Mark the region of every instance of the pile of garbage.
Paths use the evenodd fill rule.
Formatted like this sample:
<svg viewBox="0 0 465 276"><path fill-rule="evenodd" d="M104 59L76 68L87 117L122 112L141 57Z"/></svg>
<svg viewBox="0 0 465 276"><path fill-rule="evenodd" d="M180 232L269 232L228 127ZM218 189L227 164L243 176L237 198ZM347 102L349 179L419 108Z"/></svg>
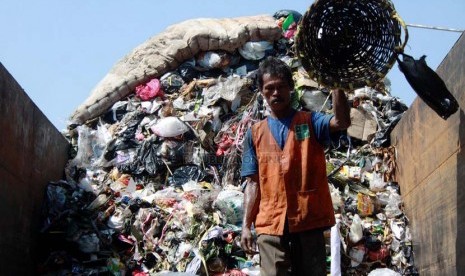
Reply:
<svg viewBox="0 0 465 276"><path fill-rule="evenodd" d="M156 275L167 271L177 275L259 275L259 257L245 254L239 245L243 212L243 184L240 178L242 143L246 129L266 116L267 108L254 80L259 61L272 54L285 61L293 69L296 86L292 96L294 109L331 112L330 92L310 79L293 54L293 39L300 13L282 10L275 14L276 21L283 30L283 37L274 43L267 41L249 42L232 52L222 51L203 52L181 64L178 68L137 87L128 97L115 103L106 113L65 133L73 148L65 171L66 179L48 184L40 239L46 249L38 273L45 275L93 275L104 273L115 275ZM389 146L389 134L407 108L400 100L390 95L389 84L385 82L378 87L358 89L349 96L353 126L334 141L327 151L327 167L334 208L338 223L328 234L328 272L340 270L347 275L365 275L378 269L385 269L405 275L416 275L408 221L403 212L399 186L395 181L395 149Z"/></svg>

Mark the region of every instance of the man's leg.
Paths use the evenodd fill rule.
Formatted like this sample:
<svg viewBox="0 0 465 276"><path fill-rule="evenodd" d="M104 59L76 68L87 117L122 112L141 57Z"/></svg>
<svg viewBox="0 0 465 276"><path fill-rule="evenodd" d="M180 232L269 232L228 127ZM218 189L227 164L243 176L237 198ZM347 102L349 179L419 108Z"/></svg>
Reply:
<svg viewBox="0 0 465 276"><path fill-rule="evenodd" d="M291 246L292 275L296 276L307 275L322 276L326 275L326 256L325 241L323 231L319 229L313 230L290 234Z"/></svg>
<svg viewBox="0 0 465 276"><path fill-rule="evenodd" d="M282 276L289 275L289 271L291 263L290 261L289 246L289 240L287 236L281 236L263 235L263 234L258 236L257 243L259 248L260 256L260 260L261 276Z"/></svg>

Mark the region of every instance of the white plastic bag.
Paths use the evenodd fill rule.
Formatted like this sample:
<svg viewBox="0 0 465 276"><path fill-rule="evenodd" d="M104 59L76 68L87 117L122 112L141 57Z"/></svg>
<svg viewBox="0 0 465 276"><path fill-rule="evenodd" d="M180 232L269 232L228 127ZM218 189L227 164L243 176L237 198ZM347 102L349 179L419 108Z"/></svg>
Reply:
<svg viewBox="0 0 465 276"><path fill-rule="evenodd" d="M383 179L383 175L379 173L373 173L373 176L369 183L370 183L370 190L374 192L379 192L384 190L386 184Z"/></svg>
<svg viewBox="0 0 465 276"><path fill-rule="evenodd" d="M188 131L189 127L183 122L179 119L176 117L167 117L159 120L151 129L155 134L161 137L174 137L182 134Z"/></svg>
<svg viewBox="0 0 465 276"><path fill-rule="evenodd" d="M386 207L385 208L385 213L388 218L394 218L402 214L402 212L399 207L402 201L400 195L396 193L398 192L391 191L391 193L389 196L389 201Z"/></svg>
<svg viewBox="0 0 465 276"><path fill-rule="evenodd" d="M254 42L248 42L238 49L239 52L242 57L248 60L259 60L265 57L265 51L273 49L273 45L270 42L266 41L258 41Z"/></svg>
<svg viewBox="0 0 465 276"><path fill-rule="evenodd" d="M367 275L370 276L400 276L402 275L390 269L386 268L379 268L372 271Z"/></svg>
<svg viewBox="0 0 465 276"><path fill-rule="evenodd" d="M219 193L214 205L216 207L224 214L227 219L227 222L233 224L237 224L241 223L243 216L243 199L244 195L241 191L233 190L224 190Z"/></svg>
<svg viewBox="0 0 465 276"><path fill-rule="evenodd" d="M356 243L362 239L363 235L362 223L361 219L358 214L355 214L353 218L352 223L350 227L350 231L349 236L350 240L354 243Z"/></svg>

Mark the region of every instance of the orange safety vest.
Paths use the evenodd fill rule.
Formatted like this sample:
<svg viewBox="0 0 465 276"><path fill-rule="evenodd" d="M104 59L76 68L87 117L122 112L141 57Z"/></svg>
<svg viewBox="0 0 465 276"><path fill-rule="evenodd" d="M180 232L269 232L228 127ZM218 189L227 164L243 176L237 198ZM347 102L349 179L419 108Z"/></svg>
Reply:
<svg viewBox="0 0 465 276"><path fill-rule="evenodd" d="M282 235L284 230L286 215L288 220L289 232L298 232L313 229L331 227L335 222L334 213L326 173L326 165L324 149L316 139L311 121L311 112L297 112L290 125L288 136L283 149L279 147L268 126L267 120L263 120L252 127L252 137L256 152L258 163L260 195L259 210L254 224L257 234Z"/></svg>

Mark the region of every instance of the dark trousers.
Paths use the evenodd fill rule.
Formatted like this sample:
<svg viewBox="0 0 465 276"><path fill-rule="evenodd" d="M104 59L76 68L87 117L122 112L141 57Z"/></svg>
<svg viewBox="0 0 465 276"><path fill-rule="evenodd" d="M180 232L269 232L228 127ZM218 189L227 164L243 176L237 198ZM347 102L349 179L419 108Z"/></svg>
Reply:
<svg viewBox="0 0 465 276"><path fill-rule="evenodd" d="M298 276L309 275L322 276L326 275L326 257L325 242L323 230L319 229L306 231L297 233L288 233L286 226L285 232L283 236L261 235L257 239L260 255L261 276L274 276L289 275Z"/></svg>

